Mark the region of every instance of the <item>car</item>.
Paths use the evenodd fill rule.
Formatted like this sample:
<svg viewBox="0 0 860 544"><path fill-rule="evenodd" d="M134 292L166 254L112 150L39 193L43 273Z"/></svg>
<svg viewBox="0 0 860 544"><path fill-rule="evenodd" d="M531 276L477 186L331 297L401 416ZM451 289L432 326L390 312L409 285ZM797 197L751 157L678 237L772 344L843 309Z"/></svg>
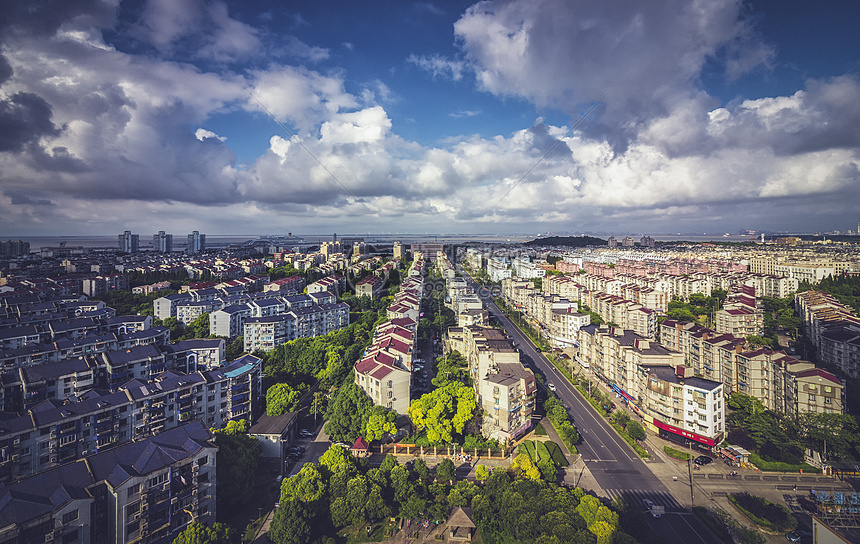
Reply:
<svg viewBox="0 0 860 544"><path fill-rule="evenodd" d="M702 466L706 465L712 462L713 460L711 457L703 455L699 455L701 456L696 457L694 461L696 465Z"/></svg>
<svg viewBox="0 0 860 544"><path fill-rule="evenodd" d="M556 386L551 382L550 381L547 385L548 389L554 392L556 391Z"/></svg>
<svg viewBox="0 0 860 544"><path fill-rule="evenodd" d="M655 505L650 499L643 499L643 503L649 513L651 513L653 517L659 519L664 512L665 511L664 507Z"/></svg>
<svg viewBox="0 0 860 544"><path fill-rule="evenodd" d="M299 432L300 435L306 437L311 437L315 435L315 433L307 429L301 429Z"/></svg>
<svg viewBox="0 0 860 544"><path fill-rule="evenodd" d="M809 532L801 530L797 530L790 532L785 535L788 540L792 542L801 542L804 537L812 536Z"/></svg>

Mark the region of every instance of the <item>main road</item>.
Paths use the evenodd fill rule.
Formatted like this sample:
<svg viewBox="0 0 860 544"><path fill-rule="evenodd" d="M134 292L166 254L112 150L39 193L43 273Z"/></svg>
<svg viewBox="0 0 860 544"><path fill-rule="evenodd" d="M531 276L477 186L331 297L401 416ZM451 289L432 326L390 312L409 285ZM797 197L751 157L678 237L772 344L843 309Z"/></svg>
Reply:
<svg viewBox="0 0 860 544"><path fill-rule="evenodd" d="M666 543L705 544L714 541L714 537L685 507L681 505L638 455L619 436L545 356L535 348L531 341L498 307L493 300L491 293L477 285L472 278L463 272L463 276L484 303L490 314L494 316L518 347L526 364L539 371L556 386L556 394L566 406L583 441L576 446L586 467L604 495L611 498L624 497L632 501L633 506L641 505L645 509L643 500L648 499L666 508L666 515L660 519L649 518L649 524L661 541Z"/></svg>

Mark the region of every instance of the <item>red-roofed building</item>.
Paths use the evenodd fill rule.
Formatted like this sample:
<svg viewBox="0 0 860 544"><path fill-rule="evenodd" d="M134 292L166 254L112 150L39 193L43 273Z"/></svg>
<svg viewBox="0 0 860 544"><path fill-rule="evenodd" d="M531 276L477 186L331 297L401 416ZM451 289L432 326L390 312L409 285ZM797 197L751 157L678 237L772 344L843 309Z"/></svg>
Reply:
<svg viewBox="0 0 860 544"><path fill-rule="evenodd" d="M350 450L352 454L356 457L367 457L368 453L369 446L367 442L363 437L359 436L354 443Z"/></svg>

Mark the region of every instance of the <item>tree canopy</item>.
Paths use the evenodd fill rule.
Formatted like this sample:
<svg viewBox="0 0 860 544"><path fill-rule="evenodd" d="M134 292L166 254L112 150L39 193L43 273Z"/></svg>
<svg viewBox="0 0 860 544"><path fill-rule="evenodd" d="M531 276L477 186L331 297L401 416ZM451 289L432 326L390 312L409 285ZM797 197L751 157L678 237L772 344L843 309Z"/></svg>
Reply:
<svg viewBox="0 0 860 544"><path fill-rule="evenodd" d="M272 417L281 415L285 413L294 411L297 407L301 394L298 390L294 389L286 383L272 385L267 391L266 396L266 411L267 415Z"/></svg>
<svg viewBox="0 0 860 544"><path fill-rule="evenodd" d="M173 544L230 544L234 536L234 530L227 525L222 523L214 523L212 527L198 521L193 521L173 540Z"/></svg>
<svg viewBox="0 0 860 544"><path fill-rule="evenodd" d="M470 387L455 381L413 400L407 412L417 429L426 429L427 437L430 443L452 443L454 435L462 435L465 425L475 416L477 409L477 401L474 390Z"/></svg>
<svg viewBox="0 0 860 544"><path fill-rule="evenodd" d="M254 477L259 459L260 445L257 439L247 435L249 425L247 419L238 421L231 421L221 430L211 429L215 437L215 442L219 449L216 477L219 493L226 505L231 506L241 504L250 500L254 492Z"/></svg>

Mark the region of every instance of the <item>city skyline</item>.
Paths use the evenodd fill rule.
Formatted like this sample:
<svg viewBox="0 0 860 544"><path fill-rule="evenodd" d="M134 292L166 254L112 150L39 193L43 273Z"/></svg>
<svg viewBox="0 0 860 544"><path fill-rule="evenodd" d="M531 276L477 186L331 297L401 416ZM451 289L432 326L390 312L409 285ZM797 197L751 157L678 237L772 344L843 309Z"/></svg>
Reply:
<svg viewBox="0 0 860 544"><path fill-rule="evenodd" d="M808 232L847 230L856 225L860 186L860 86L857 37L850 27L860 13L857 4L719 0L695 7L687 2L667 0L652 4L543 1L314 3L176 1L44 0L0 6L0 234L4 237L68 234L228 232L578 232L735 232L739 229Z"/></svg>

